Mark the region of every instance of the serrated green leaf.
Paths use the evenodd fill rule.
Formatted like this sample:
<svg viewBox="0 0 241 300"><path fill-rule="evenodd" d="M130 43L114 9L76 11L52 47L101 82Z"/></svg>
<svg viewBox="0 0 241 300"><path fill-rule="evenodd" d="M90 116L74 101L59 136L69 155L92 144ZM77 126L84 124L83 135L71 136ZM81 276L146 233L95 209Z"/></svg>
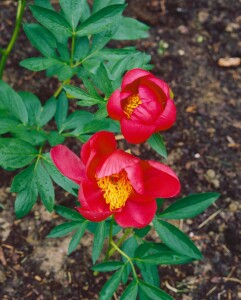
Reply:
<svg viewBox="0 0 241 300"><path fill-rule="evenodd" d="M165 158L167 158L167 154L163 138L159 133L154 133L147 141L150 146L159 154Z"/></svg>
<svg viewBox="0 0 241 300"><path fill-rule="evenodd" d="M56 41L55 37L51 34L52 33L40 25L38 24L23 24L23 28L31 44L42 54L47 57L55 58L56 56L56 51L55 49L57 45L56 46Z"/></svg>
<svg viewBox="0 0 241 300"><path fill-rule="evenodd" d="M148 32L149 26L135 19L127 17L122 17L120 23L116 32L113 37L114 40L135 40L139 39L146 38L149 36Z"/></svg>
<svg viewBox="0 0 241 300"><path fill-rule="evenodd" d="M219 198L220 194L211 192L209 193L193 194L183 198L175 202L158 215L158 217L160 217L166 219L183 219L190 218L194 217L202 212Z"/></svg>
<svg viewBox="0 0 241 300"><path fill-rule="evenodd" d="M186 235L176 227L173 225L164 221L158 220L154 217L153 223L156 230L159 236L164 243L171 249L176 252L195 259L201 259L202 255L198 248L195 245L189 238L187 235Z"/></svg>
<svg viewBox="0 0 241 300"><path fill-rule="evenodd" d="M54 189L51 178L43 166L41 162L40 161L37 165L36 170L35 168L36 174L37 184L40 197L46 209L50 212L54 211L53 210L55 197Z"/></svg>
<svg viewBox="0 0 241 300"><path fill-rule="evenodd" d="M58 98L57 101L57 103L55 115L55 121L57 125L59 132L62 125L66 120L68 112L68 100L64 92L62 92Z"/></svg>
<svg viewBox="0 0 241 300"><path fill-rule="evenodd" d="M84 0L60 0L60 5L63 10L66 20L68 21L72 28L74 31L79 22L81 15L83 11L82 9Z"/></svg>
<svg viewBox="0 0 241 300"><path fill-rule="evenodd" d="M70 242L68 249L68 255L70 255L77 247L85 231L88 221L86 221L82 223L77 230L73 236Z"/></svg>
<svg viewBox="0 0 241 300"><path fill-rule="evenodd" d="M1 94L0 101L0 109L3 109L8 111L15 117L23 123L27 124L28 120L28 114L25 106L20 96L7 84L4 81L0 80L0 96Z"/></svg>
<svg viewBox="0 0 241 300"><path fill-rule="evenodd" d="M31 162L36 156L38 152L37 151L33 146L23 141L17 139L9 138L0 138L0 165L4 168L10 168L17 169L25 166L31 163Z"/></svg>
<svg viewBox="0 0 241 300"><path fill-rule="evenodd" d="M113 294L117 288L121 280L122 270L123 269L120 269L111 276L109 280L105 283L101 291L99 296L99 300L109 300L112 298Z"/></svg>
<svg viewBox="0 0 241 300"><path fill-rule="evenodd" d="M84 36L92 34L95 34L108 29L116 22L118 18L119 17L127 5L112 5L102 9L96 13L91 16L85 21L77 27L76 35L79 36Z"/></svg>
<svg viewBox="0 0 241 300"><path fill-rule="evenodd" d="M47 238L52 238L61 237L65 236L75 229L80 227L82 224L82 222L71 221L73 222L68 222L60 224L53 228L49 234L48 233Z"/></svg>
<svg viewBox="0 0 241 300"><path fill-rule="evenodd" d="M135 300L137 296L138 290L138 285L136 281L137 280L133 280L128 286L123 293L120 298L120 300Z"/></svg>
<svg viewBox="0 0 241 300"><path fill-rule="evenodd" d="M33 15L37 21L54 34L57 39L61 42L63 41L63 37L66 37L71 36L72 32L71 26L69 24L65 19L65 18L58 13L52 10L48 9L35 5L29 5L31 11L32 11Z"/></svg>
<svg viewBox="0 0 241 300"><path fill-rule="evenodd" d="M64 218L69 220L76 221L80 221L80 222L85 220L78 212L69 208L59 205L55 205L54 208L55 212Z"/></svg>
<svg viewBox="0 0 241 300"><path fill-rule="evenodd" d="M60 63L59 61L51 58L41 57L33 57L35 58L30 58L23 60L19 63L20 65L21 66L29 70L34 71L40 71L45 70L52 66Z"/></svg>
<svg viewBox="0 0 241 300"><path fill-rule="evenodd" d="M52 98L49 98L42 109L39 119L39 124L37 124L41 127L43 126L51 120L55 114L56 110L56 99L54 97L50 97Z"/></svg>
<svg viewBox="0 0 241 300"><path fill-rule="evenodd" d="M104 242L106 235L106 226L105 221L101 221L103 222L99 222L96 228L94 237L94 241L92 249L92 260L94 264L98 258L102 250L104 243Z"/></svg>
<svg viewBox="0 0 241 300"><path fill-rule="evenodd" d="M123 262L119 261L108 261L106 262L100 263L91 267L92 270L100 272L105 272L114 271L120 269L124 264Z"/></svg>
<svg viewBox="0 0 241 300"><path fill-rule="evenodd" d="M50 157L49 153L44 153L46 154L43 154L44 159L43 162L46 169L49 174L53 180L55 182L65 190L75 196L77 196L76 190L78 190L79 186L71 180L61 174L55 166L50 158Z"/></svg>
<svg viewBox="0 0 241 300"><path fill-rule="evenodd" d="M32 93L28 92L19 92L18 94L22 99L24 103L27 110L28 116L28 123L30 126L38 124L39 119L41 111L41 103L38 97Z"/></svg>
<svg viewBox="0 0 241 300"><path fill-rule="evenodd" d="M143 281L144 280L139 280L139 285L141 289L150 299L155 300L173 300L173 298L169 295L160 289Z"/></svg>

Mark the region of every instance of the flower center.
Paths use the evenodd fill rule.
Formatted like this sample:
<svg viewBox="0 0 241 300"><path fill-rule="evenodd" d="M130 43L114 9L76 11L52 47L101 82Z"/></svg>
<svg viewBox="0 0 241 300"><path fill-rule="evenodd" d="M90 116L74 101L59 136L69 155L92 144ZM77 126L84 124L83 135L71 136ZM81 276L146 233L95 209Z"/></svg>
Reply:
<svg viewBox="0 0 241 300"><path fill-rule="evenodd" d="M110 204L110 210L112 211L120 208L124 206L126 201L130 195L132 191L132 186L129 181L127 177L127 175L125 171L121 171L120 173L111 175L112 176L106 176L97 180L97 183L100 188L104 193L104 195L103 195L105 199L107 204Z"/></svg>
<svg viewBox="0 0 241 300"><path fill-rule="evenodd" d="M123 110L128 119L130 119L130 117L134 110L136 108L141 104L142 104L141 100L138 94L134 94L134 95L129 96L125 101L124 105Z"/></svg>

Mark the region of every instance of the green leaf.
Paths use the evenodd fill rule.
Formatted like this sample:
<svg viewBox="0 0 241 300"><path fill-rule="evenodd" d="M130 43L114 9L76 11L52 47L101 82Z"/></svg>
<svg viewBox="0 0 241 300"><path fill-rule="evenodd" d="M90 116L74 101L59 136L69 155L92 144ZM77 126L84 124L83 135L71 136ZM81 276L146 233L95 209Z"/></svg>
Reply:
<svg viewBox="0 0 241 300"><path fill-rule="evenodd" d="M131 271L132 271L132 269L129 262L128 263L126 262L123 267L122 277L122 281L123 285L126 285L127 282Z"/></svg>
<svg viewBox="0 0 241 300"><path fill-rule="evenodd" d="M82 12L83 1L79 0L60 0L60 5L63 10L65 18L69 23L71 26L74 31L79 22Z"/></svg>
<svg viewBox="0 0 241 300"><path fill-rule="evenodd" d="M32 160L36 157L38 152L37 151L33 146L23 141L17 139L9 138L0 138L0 165L4 168L11 168L16 169L21 168L31 163Z"/></svg>
<svg viewBox="0 0 241 300"><path fill-rule="evenodd" d="M10 132L14 129L20 125L20 124L17 120L16 118L12 117L0 116L0 135L5 133Z"/></svg>
<svg viewBox="0 0 241 300"><path fill-rule="evenodd" d="M25 189L26 189L27 186L29 182L31 182L34 176L34 164L31 165L27 167L27 168L23 170L14 177L12 183L11 188L11 192L15 192L17 193Z"/></svg>
<svg viewBox="0 0 241 300"><path fill-rule="evenodd" d="M65 236L75 229L80 227L81 224L82 226L82 222L81 222L71 221L73 222L69 222L63 223L53 228L49 234L48 233L47 238L52 238L61 237Z"/></svg>
<svg viewBox="0 0 241 300"><path fill-rule="evenodd" d="M149 26L135 19L127 17L122 17L120 23L116 32L113 37L114 40L135 40L139 39L146 38L149 36L148 32Z"/></svg>
<svg viewBox="0 0 241 300"><path fill-rule="evenodd" d="M96 76L93 77L94 82L97 87L105 94L106 98L109 98L113 91L112 84L108 76L107 70L106 69L104 65L105 64L100 64L99 68L98 68Z"/></svg>
<svg viewBox="0 0 241 300"><path fill-rule="evenodd" d="M101 291L99 296L99 300L109 300L112 298L113 294L117 288L121 280L122 270L123 269L120 269L111 276L109 280L105 283Z"/></svg>
<svg viewBox="0 0 241 300"><path fill-rule="evenodd" d="M35 5L29 5L31 11L32 11L33 15L37 21L54 34L57 39L61 42L63 40L63 36L66 37L71 36L72 32L71 28L69 24L65 19L65 18L56 12L52 10L48 9Z"/></svg>
<svg viewBox="0 0 241 300"><path fill-rule="evenodd" d="M34 4L35 4L42 7L50 9L54 10L53 9L53 8L50 2L52 0L34 0Z"/></svg>
<svg viewBox="0 0 241 300"><path fill-rule="evenodd" d="M187 256L191 258L197 259L201 259L202 258L202 254L192 241L189 239L187 235L186 235L176 227L173 225L164 221L158 220L154 217L153 223L156 230L159 236L164 243L171 249L176 252Z"/></svg>
<svg viewBox="0 0 241 300"><path fill-rule="evenodd" d="M88 2L88 0L82 0L82 9L83 11L80 18L80 22L84 22L87 18L88 19L91 14L90 9Z"/></svg>
<svg viewBox="0 0 241 300"><path fill-rule="evenodd" d="M106 119L92 121L84 125L83 132L81 133L94 133L102 130L106 130L112 132L120 132L119 122L118 124L118 122L108 118L104 118Z"/></svg>
<svg viewBox="0 0 241 300"><path fill-rule="evenodd" d="M125 290L121 296L120 300L135 300L137 296L138 290L138 285L136 281L137 280L133 280L128 286Z"/></svg>
<svg viewBox="0 0 241 300"><path fill-rule="evenodd" d="M100 263L91 267L92 270L100 272L105 272L114 271L120 269L124 264L123 262L119 261L108 261L106 262Z"/></svg>
<svg viewBox="0 0 241 300"><path fill-rule="evenodd" d="M94 35L92 41L91 48L89 56L90 57L98 55L98 54L103 47L111 40L118 27L117 25L113 25L112 27L105 31L103 31Z"/></svg>
<svg viewBox="0 0 241 300"><path fill-rule="evenodd" d="M139 280L139 285L141 289L150 299L155 300L173 300L173 298L160 289L143 281L144 280Z"/></svg>
<svg viewBox="0 0 241 300"><path fill-rule="evenodd" d="M57 125L59 132L62 125L66 120L68 112L68 100L64 92L62 92L58 98L57 103L55 117L55 121Z"/></svg>
<svg viewBox="0 0 241 300"><path fill-rule="evenodd" d="M48 136L48 140L50 145L53 147L64 142L65 138L65 137L60 134L56 131L51 131Z"/></svg>
<svg viewBox="0 0 241 300"><path fill-rule="evenodd" d="M112 5L102 9L88 18L88 19L78 26L77 29L76 35L80 36L84 36L92 34L95 34L108 29L118 20L118 16L120 16L124 9L125 9L126 5Z"/></svg>
<svg viewBox="0 0 241 300"><path fill-rule="evenodd" d="M40 25L38 24L23 24L23 28L31 44L42 54L47 57L51 57L54 58L56 57L56 53L55 49L57 46L55 37L51 34L52 33Z"/></svg>
<svg viewBox="0 0 241 300"><path fill-rule="evenodd" d="M76 37L75 45L74 50L74 61L79 61L87 56L89 52L89 39L85 36L83 37Z"/></svg>
<svg viewBox="0 0 241 300"><path fill-rule="evenodd" d="M38 146L43 144L43 142L47 140L47 136L45 132L36 130L37 129L30 129L24 126L20 126L22 127L17 127L12 129L13 137L17 139L19 139L28 143L34 146Z"/></svg>
<svg viewBox="0 0 241 300"><path fill-rule="evenodd" d="M92 101L93 101L96 103L94 104L103 102L103 99L98 95L89 95L87 92L80 88L73 86L69 85L65 85L64 88L64 89L66 92L68 94L77 99ZM82 103L81 101L80 103Z"/></svg>
<svg viewBox="0 0 241 300"><path fill-rule="evenodd" d="M54 208L55 212L64 218L69 220L76 221L80 221L80 222L85 220L78 212L69 208L59 205L55 205Z"/></svg>
<svg viewBox="0 0 241 300"><path fill-rule="evenodd" d="M27 168L15 176L11 187L11 191L14 192L18 192L15 202L15 210L17 218L21 218L27 214L31 209L35 203L37 199L38 193L37 185L36 181L34 165L32 165Z"/></svg>
<svg viewBox="0 0 241 300"><path fill-rule="evenodd" d="M14 209L15 209L16 216L18 219L23 217L31 210L33 206L36 202L37 198L37 193L36 184L33 180L32 183L32 184L28 186L28 188L18 193L16 198L15 203Z"/></svg>
<svg viewBox="0 0 241 300"><path fill-rule="evenodd" d="M28 92L19 92L19 94L23 101L27 110L28 116L28 123L30 126L35 125L39 124L38 123L41 111L41 103L38 97L32 93Z"/></svg>
<svg viewBox="0 0 241 300"><path fill-rule="evenodd" d="M148 283L154 286L159 287L160 285L160 280L157 266L153 264L139 263L138 262L139 269L140 267L141 274L144 280Z"/></svg>
<svg viewBox="0 0 241 300"><path fill-rule="evenodd" d="M20 62L20 66L21 66L29 70L36 71L40 71L45 70L52 66L60 63L59 61L51 58L41 57L33 57L35 58L30 58L23 60Z"/></svg>
<svg viewBox="0 0 241 300"><path fill-rule="evenodd" d="M134 229L135 235L136 235L141 238L143 237L150 231L151 227L151 225L150 227L149 225L145 227L140 229Z"/></svg>
<svg viewBox="0 0 241 300"><path fill-rule="evenodd" d="M93 263L95 263L99 256L102 250L104 243L104 242L106 235L106 226L105 221L101 221L103 222L99 222L96 228L94 237L94 241L92 249L92 259Z"/></svg>
<svg viewBox="0 0 241 300"><path fill-rule="evenodd" d="M220 194L216 193L209 192L207 193L193 194L183 198L177 201L172 204L166 209L157 216L166 219L183 219L190 218L194 217L202 212L219 198Z"/></svg>
<svg viewBox="0 0 241 300"><path fill-rule="evenodd" d="M15 117L23 123L27 123L28 121L28 114L25 106L20 96L7 84L4 81L0 80L0 96L1 94L0 101L0 109L6 109Z"/></svg>
<svg viewBox="0 0 241 300"><path fill-rule="evenodd" d="M74 70L68 65L61 65L55 69L55 74L61 82L62 81L69 79L73 76L74 72Z"/></svg>
<svg viewBox="0 0 241 300"><path fill-rule="evenodd" d="M77 131L82 133L83 131L83 127L88 123L94 121L94 115L91 113L87 111L82 110L80 111L76 111L69 115L66 121L62 126L61 131L66 131L72 129L76 129Z"/></svg>
<svg viewBox="0 0 241 300"><path fill-rule="evenodd" d="M55 197L54 189L51 178L43 166L41 162L39 162L36 168L37 184L40 197L46 209L50 212L54 211L53 210Z"/></svg>
<svg viewBox="0 0 241 300"><path fill-rule="evenodd" d="M56 99L53 97L52 97L48 99L43 108L40 115L39 119L39 123L38 125L42 127L43 126L51 120L55 114L56 110Z"/></svg>
<svg viewBox="0 0 241 300"><path fill-rule="evenodd" d="M159 133L154 133L147 141L150 146L159 154L163 157L166 158L167 158L167 154L163 138Z"/></svg>
<svg viewBox="0 0 241 300"><path fill-rule="evenodd" d="M43 156L44 158L43 162L46 169L49 174L53 180L55 182L65 190L71 194L75 196L77 196L76 190L78 190L79 186L71 180L61 174L55 166L50 158L50 157L49 153L45 153Z"/></svg>
<svg viewBox="0 0 241 300"><path fill-rule="evenodd" d="M57 43L57 50L60 56L60 58L63 62L67 62L68 65L70 59L70 55L68 47L68 43L67 42L62 44L61 43Z"/></svg>
<svg viewBox="0 0 241 300"><path fill-rule="evenodd" d="M86 221L82 223L77 230L73 236L70 242L68 249L68 255L70 255L77 247L86 229L86 228L88 221Z"/></svg>
<svg viewBox="0 0 241 300"><path fill-rule="evenodd" d="M124 4L125 2L125 0L94 0L93 9L93 13L95 13L100 10L107 6L117 4Z"/></svg>

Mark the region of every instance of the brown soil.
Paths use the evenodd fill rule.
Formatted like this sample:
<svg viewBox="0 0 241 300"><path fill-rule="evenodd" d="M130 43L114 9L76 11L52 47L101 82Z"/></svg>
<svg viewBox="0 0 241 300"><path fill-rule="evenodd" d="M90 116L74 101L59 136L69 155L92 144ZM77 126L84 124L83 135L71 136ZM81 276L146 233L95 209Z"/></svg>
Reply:
<svg viewBox="0 0 241 300"><path fill-rule="evenodd" d="M127 14L151 25L150 38L137 43L138 48L151 54L155 74L169 83L174 92L178 113L176 125L164 134L169 154L167 162L179 175L182 185L182 196L193 192L216 191L221 193L220 199L203 214L191 220L185 220L180 226L196 243L205 256L204 261L186 265L160 268L161 287L178 300L200 300L241 299L240 236L240 204L239 199L241 191L238 178L240 174L240 104L238 100L240 96L240 67L221 67L218 63L219 58L236 57L240 56L240 43L238 34L241 26L240 1L229 0L197 1L188 0L158 1L130 0ZM95 276L90 269L92 238L91 234L86 234L77 250L69 256L66 255L69 237L61 239L46 239L46 236L55 225L62 222L61 218L47 213L40 204L35 206L32 212L23 219L17 221L13 213L14 195L8 190L14 174L0 170L0 203L4 205L0 212L0 299L10 300L19 299L97 299L100 290L109 275L101 274ZM4 79L17 90L28 90L36 93L44 102L57 89L57 79L46 78L43 72L33 73L18 66L20 60L39 54L30 45L22 31L7 65ZM0 1L0 45L4 48L10 37L15 16L16 1ZM161 159L146 145L136 146L130 145L132 152L144 158ZM74 200L58 189L56 202L73 206ZM25 11L25 19L30 19L30 13Z"/></svg>

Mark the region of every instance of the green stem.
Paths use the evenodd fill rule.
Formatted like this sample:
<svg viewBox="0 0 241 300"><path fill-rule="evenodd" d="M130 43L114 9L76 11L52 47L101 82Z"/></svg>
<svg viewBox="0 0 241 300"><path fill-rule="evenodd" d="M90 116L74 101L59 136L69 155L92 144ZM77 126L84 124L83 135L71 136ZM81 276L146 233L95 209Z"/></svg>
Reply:
<svg viewBox="0 0 241 300"><path fill-rule="evenodd" d="M113 241L112 239L111 244L116 250L117 251L124 257L125 257L130 264L133 271L133 274L136 280L138 281L138 279L134 265L131 258L116 245Z"/></svg>
<svg viewBox="0 0 241 300"><path fill-rule="evenodd" d="M0 79L2 78L3 74L4 68L6 64L8 56L9 56L12 49L13 48L18 36L20 29L24 11L26 4L26 0L18 0L18 5L17 10L15 27L11 38L9 43L6 49L0 52L3 54L0 62Z"/></svg>
<svg viewBox="0 0 241 300"><path fill-rule="evenodd" d="M113 229L114 220L113 215L110 222L109 236L108 249L106 254L105 257L104 261L107 261L110 256L110 252L112 239Z"/></svg>
<svg viewBox="0 0 241 300"><path fill-rule="evenodd" d="M116 244L118 247L122 245L122 244L125 240L128 235L132 232L132 228L128 228L128 230L127 228L123 235L118 241ZM109 256L107 257L110 257L115 253L116 249L114 248L113 248L109 250Z"/></svg>
<svg viewBox="0 0 241 300"><path fill-rule="evenodd" d="M56 91L53 96L56 98L58 97L62 90L64 85L69 83L70 81L70 79L66 79L68 80L63 81Z"/></svg>

